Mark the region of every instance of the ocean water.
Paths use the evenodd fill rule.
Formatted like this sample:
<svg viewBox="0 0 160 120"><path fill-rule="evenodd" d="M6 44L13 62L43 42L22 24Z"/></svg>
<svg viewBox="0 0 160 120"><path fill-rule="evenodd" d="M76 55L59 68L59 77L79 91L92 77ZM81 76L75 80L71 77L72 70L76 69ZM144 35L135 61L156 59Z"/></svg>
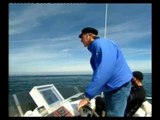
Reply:
<svg viewBox="0 0 160 120"><path fill-rule="evenodd" d="M61 88L66 87L81 87L85 88L89 83L90 80L92 76L90 75L44 75L42 76L38 75L34 75L30 76L29 75L25 76L9 76L9 95L15 94L21 92L29 92L32 88L33 86L49 84L53 84L57 87ZM152 96L152 74L150 73L144 73L144 78L143 82L144 88L145 88L147 92L147 96Z"/></svg>

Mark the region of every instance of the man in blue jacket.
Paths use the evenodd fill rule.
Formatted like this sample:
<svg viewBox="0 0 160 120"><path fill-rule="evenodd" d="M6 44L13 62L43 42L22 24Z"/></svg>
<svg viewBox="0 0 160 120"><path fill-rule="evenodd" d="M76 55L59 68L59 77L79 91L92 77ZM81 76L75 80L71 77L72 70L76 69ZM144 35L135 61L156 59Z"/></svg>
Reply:
<svg viewBox="0 0 160 120"><path fill-rule="evenodd" d="M104 92L105 99L106 109L107 116L118 117L123 117L127 102L128 97L131 89L131 83L130 83L132 76L132 72L129 67L121 51L117 45L112 41L108 39L100 38L97 36L99 31L94 28L90 27L85 27L87 28L82 29L81 33L78 38L81 38L81 42L85 45L84 46L88 48L92 55L90 61L91 66L93 70L93 75L91 80L85 91L85 98L80 101L78 107L79 110L81 108L90 102L88 101L91 99L102 92Z"/></svg>

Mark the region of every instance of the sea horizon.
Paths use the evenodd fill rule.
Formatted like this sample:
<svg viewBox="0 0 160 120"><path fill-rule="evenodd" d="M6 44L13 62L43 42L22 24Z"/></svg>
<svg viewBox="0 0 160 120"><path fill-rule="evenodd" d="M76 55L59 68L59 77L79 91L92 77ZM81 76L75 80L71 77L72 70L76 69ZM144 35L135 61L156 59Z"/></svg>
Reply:
<svg viewBox="0 0 160 120"><path fill-rule="evenodd" d="M54 73L50 74L52 73L48 74L42 74L38 73L36 74L32 73L34 74L9 74L9 76L54 76L52 75L56 76L61 75L67 75L65 76L70 75L92 75L92 73ZM145 72L142 74L153 74L150 72Z"/></svg>
<svg viewBox="0 0 160 120"><path fill-rule="evenodd" d="M89 83L92 77L92 74L56 74L42 75L37 75L33 74L35 75L15 75L9 76L9 94L11 95L15 93L26 91L30 91L34 85L35 86L47 84L53 84L58 87L73 87L77 86L86 87ZM148 96L152 96L152 73L144 73L144 78L143 82L148 94Z"/></svg>

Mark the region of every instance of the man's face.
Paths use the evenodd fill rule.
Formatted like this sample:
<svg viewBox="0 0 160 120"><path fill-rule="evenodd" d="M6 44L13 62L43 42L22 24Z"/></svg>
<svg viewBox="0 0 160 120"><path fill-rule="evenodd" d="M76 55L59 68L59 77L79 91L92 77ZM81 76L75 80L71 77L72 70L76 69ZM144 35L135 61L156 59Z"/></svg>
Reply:
<svg viewBox="0 0 160 120"><path fill-rule="evenodd" d="M82 34L81 41L85 47L88 47L91 42L91 38L89 34L87 32L86 34Z"/></svg>
<svg viewBox="0 0 160 120"><path fill-rule="evenodd" d="M132 86L136 86L137 84L137 80L134 76L131 81L132 85Z"/></svg>

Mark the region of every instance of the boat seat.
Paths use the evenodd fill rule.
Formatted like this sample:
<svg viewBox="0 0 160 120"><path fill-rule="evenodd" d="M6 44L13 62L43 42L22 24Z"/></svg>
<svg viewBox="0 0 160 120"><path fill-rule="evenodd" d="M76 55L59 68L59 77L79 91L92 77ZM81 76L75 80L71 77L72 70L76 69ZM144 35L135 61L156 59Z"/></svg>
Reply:
<svg viewBox="0 0 160 120"><path fill-rule="evenodd" d="M152 115L152 105L147 101L145 101L145 103L144 101L140 107L133 116L134 117L151 117Z"/></svg>

